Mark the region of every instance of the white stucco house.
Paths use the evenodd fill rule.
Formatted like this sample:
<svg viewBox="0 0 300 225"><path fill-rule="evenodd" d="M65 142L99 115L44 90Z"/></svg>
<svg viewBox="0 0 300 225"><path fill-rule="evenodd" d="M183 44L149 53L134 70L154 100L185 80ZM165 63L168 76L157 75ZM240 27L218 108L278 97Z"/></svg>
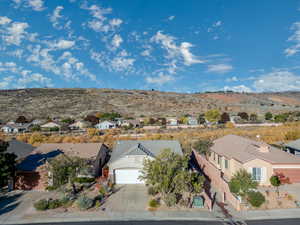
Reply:
<svg viewBox="0 0 300 225"><path fill-rule="evenodd" d="M30 123L23 124L7 123L7 124L1 127L1 131L3 131L5 133L20 133L28 131L31 125Z"/></svg>
<svg viewBox="0 0 300 225"><path fill-rule="evenodd" d="M44 129L59 128L60 130L61 126L61 125L57 123L53 122L49 122L40 126L42 127L40 128Z"/></svg>
<svg viewBox="0 0 300 225"><path fill-rule="evenodd" d="M141 170L143 167L143 163L145 159L154 159L158 155L165 149L169 149L175 153L182 155L182 150L179 142L170 140L145 140L147 141L139 140L132 140L128 141L118 141L115 145L108 163L109 173L110 178L117 184L143 184L145 181L140 180Z"/></svg>
<svg viewBox="0 0 300 225"><path fill-rule="evenodd" d="M102 122L101 122L95 125L95 129L96 128L100 130L102 130L116 128L117 124L116 126L116 123L109 121L104 121Z"/></svg>
<svg viewBox="0 0 300 225"><path fill-rule="evenodd" d="M188 122L187 120L188 125L198 125L198 122L196 118L192 117L188 117Z"/></svg>
<svg viewBox="0 0 300 225"><path fill-rule="evenodd" d="M167 118L167 124L171 126L177 126L178 125L178 121L177 118Z"/></svg>

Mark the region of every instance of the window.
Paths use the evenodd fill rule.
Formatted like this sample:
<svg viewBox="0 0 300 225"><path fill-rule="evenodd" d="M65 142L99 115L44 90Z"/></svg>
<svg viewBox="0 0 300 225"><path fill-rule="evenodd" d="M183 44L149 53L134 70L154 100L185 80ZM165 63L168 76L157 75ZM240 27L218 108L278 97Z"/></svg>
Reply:
<svg viewBox="0 0 300 225"><path fill-rule="evenodd" d="M229 167L229 163L227 159L225 159L225 168L228 169Z"/></svg>
<svg viewBox="0 0 300 225"><path fill-rule="evenodd" d="M222 164L221 163L221 156L218 155L218 165Z"/></svg>
<svg viewBox="0 0 300 225"><path fill-rule="evenodd" d="M252 179L256 181L261 181L262 175L262 168L252 168Z"/></svg>

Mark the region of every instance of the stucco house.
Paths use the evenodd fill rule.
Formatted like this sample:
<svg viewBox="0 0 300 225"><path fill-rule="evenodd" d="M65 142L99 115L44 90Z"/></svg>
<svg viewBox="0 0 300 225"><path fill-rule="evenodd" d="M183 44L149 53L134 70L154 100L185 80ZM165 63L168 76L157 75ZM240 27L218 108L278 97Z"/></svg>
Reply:
<svg viewBox="0 0 300 225"><path fill-rule="evenodd" d="M190 125L198 125L198 122L196 118L192 117L188 117L187 120L187 124Z"/></svg>
<svg viewBox="0 0 300 225"><path fill-rule="evenodd" d="M40 126L42 130L43 129L45 130L50 129L56 128L60 129L61 127L61 125L55 122L50 122L46 123Z"/></svg>
<svg viewBox="0 0 300 225"><path fill-rule="evenodd" d="M30 123L22 124L11 123L7 123L7 124L1 127L1 131L3 131L5 133L20 133L27 132L31 126L31 124Z"/></svg>
<svg viewBox="0 0 300 225"><path fill-rule="evenodd" d="M79 121L77 121L69 125L69 128L72 130L84 129L92 126L90 122L81 120Z"/></svg>
<svg viewBox="0 0 300 225"><path fill-rule="evenodd" d="M137 128L141 126L141 124L139 120L130 119L128 120L123 120L121 124L122 127L127 127L132 126L133 128Z"/></svg>
<svg viewBox="0 0 300 225"><path fill-rule="evenodd" d="M17 165L15 189L32 190L43 190L49 185L51 185L51 179L49 179L49 174L48 167L49 160L63 155L71 157L78 157L83 159L87 159L87 161L92 170L93 176L98 177L102 175L102 170L105 165L108 161L110 157L110 152L109 148L105 145L101 143L50 143L46 144L43 144L38 147L27 156L22 162Z"/></svg>
<svg viewBox="0 0 300 225"><path fill-rule="evenodd" d="M262 142L253 140L235 135L227 135L214 141L208 161L221 171L224 179L229 181L234 174L240 169L244 169L251 173L254 180L256 180L261 185L270 185L270 178L272 175L279 174L284 175L291 183L300 182L300 158L295 156Z"/></svg>
<svg viewBox="0 0 300 225"><path fill-rule="evenodd" d="M300 156L300 139L297 139L297 140L289 142L289 143L283 145L285 146L283 146L285 151L292 154L296 156Z"/></svg>
<svg viewBox="0 0 300 225"><path fill-rule="evenodd" d="M177 126L178 125L178 121L177 118L167 118L167 125L173 126Z"/></svg>
<svg viewBox="0 0 300 225"><path fill-rule="evenodd" d="M143 184L144 182L138 178L141 174L140 171L143 167L143 163L145 159L153 159L165 149L169 149L174 152L178 154L182 155L182 150L179 141L163 140L149 140L145 141L139 140L131 140L129 141L118 141L115 145L112 152L110 160L107 165L109 169L109 175L116 184Z"/></svg>
<svg viewBox="0 0 300 225"><path fill-rule="evenodd" d="M104 121L102 122L101 122L95 125L95 129L96 128L100 130L103 130L116 128L116 123L114 122L108 121Z"/></svg>

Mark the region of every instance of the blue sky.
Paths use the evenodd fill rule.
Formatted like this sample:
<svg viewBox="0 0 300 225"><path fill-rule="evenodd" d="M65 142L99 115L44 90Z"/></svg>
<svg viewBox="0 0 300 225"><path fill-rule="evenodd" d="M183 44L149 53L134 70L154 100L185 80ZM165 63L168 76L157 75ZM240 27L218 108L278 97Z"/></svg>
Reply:
<svg viewBox="0 0 300 225"><path fill-rule="evenodd" d="M162 1L156 0L149 1L143 0L0 0L0 89L43 87L52 87L63 88L80 87L128 89L154 89L163 91L194 92L226 90L253 92L280 91L300 91L300 1L292 0L287 1L255 0L251 1L229 0L188 0L182 1L166 0Z"/></svg>

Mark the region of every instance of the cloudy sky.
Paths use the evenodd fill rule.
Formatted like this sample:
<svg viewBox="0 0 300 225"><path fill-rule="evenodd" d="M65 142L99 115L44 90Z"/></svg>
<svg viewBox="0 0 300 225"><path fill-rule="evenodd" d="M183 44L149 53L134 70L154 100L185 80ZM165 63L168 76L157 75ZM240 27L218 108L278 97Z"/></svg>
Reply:
<svg viewBox="0 0 300 225"><path fill-rule="evenodd" d="M193 92L227 90L252 92L300 90L300 0L279 1L263 0L242 1L238 0L186 0L182 1L166 0L162 1L130 0L0 0L0 89L35 87L52 87L65 88L78 87L136 89L153 89L166 91Z"/></svg>

